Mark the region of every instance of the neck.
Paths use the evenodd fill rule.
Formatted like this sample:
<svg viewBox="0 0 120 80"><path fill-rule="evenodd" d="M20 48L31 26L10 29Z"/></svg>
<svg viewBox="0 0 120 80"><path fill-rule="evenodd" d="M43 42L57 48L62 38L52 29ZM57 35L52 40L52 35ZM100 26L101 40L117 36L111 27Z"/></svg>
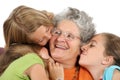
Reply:
<svg viewBox="0 0 120 80"><path fill-rule="evenodd" d="M72 68L76 66L76 60L71 60L73 59L66 61L64 61L63 66L65 68Z"/></svg>
<svg viewBox="0 0 120 80"><path fill-rule="evenodd" d="M69 69L70 69L75 67L75 63L74 65L68 64L63 64L63 67Z"/></svg>
<svg viewBox="0 0 120 80"><path fill-rule="evenodd" d="M57 61L59 60L56 61L63 65L63 67L69 69L75 67L76 63L76 59L71 59L67 60L61 60Z"/></svg>
<svg viewBox="0 0 120 80"><path fill-rule="evenodd" d="M90 72L94 79L95 80L100 80L101 79L104 72L104 68L102 68L97 66L95 67L89 67L87 68L89 72Z"/></svg>

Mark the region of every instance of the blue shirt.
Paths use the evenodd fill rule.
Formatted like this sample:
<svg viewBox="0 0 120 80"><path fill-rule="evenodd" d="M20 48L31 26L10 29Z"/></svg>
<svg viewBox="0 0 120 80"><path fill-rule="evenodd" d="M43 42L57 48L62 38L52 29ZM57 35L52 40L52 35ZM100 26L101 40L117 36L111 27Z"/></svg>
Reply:
<svg viewBox="0 0 120 80"><path fill-rule="evenodd" d="M105 69L103 76L103 80L112 80L114 70L116 69L120 71L120 67L116 65L113 65Z"/></svg>

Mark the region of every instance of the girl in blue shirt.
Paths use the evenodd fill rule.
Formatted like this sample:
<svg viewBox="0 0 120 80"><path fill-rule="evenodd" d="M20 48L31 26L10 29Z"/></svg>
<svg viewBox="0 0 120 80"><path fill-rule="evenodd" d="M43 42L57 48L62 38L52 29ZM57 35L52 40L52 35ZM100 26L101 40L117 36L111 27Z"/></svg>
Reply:
<svg viewBox="0 0 120 80"><path fill-rule="evenodd" d="M90 42L82 47L81 48L82 52L80 57L79 64L87 69L91 74L92 75L94 80L120 80L120 37L117 36L113 34L109 33L99 33L101 34L96 34L90 41Z"/></svg>

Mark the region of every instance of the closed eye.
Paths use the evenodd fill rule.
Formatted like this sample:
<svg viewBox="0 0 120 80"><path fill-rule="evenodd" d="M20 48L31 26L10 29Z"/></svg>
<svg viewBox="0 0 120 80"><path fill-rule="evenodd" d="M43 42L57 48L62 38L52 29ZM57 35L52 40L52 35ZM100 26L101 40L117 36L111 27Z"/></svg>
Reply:
<svg viewBox="0 0 120 80"><path fill-rule="evenodd" d="M95 41L90 41L89 44L90 47L95 47L96 43Z"/></svg>
<svg viewBox="0 0 120 80"><path fill-rule="evenodd" d="M95 45L91 44L90 43L90 47L95 47Z"/></svg>

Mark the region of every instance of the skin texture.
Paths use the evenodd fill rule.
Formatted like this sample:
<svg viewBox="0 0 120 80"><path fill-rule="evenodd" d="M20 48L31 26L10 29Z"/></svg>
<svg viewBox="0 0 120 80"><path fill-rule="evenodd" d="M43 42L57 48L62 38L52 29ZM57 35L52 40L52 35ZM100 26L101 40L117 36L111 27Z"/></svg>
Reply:
<svg viewBox="0 0 120 80"><path fill-rule="evenodd" d="M116 70L114 72L113 79L111 80L120 80L120 71Z"/></svg>
<svg viewBox="0 0 120 80"><path fill-rule="evenodd" d="M88 68L90 68L90 66L96 65L100 66L101 64L101 62L104 58L104 54L101 54L105 52L104 51L105 49L103 43L104 45L104 40L101 36L97 36L93 38L92 38L88 44L83 46L82 48L81 48L83 52L81 53L81 57L79 63L85 65L83 64L88 65L89 65Z"/></svg>
<svg viewBox="0 0 120 80"><path fill-rule="evenodd" d="M53 59L58 62L62 64L64 68L73 68L75 66L76 58L79 54L80 52L80 40L77 38L76 38L72 40L67 40L64 35L64 34L59 35L61 36L53 36L50 41L50 52ZM74 36L78 36L79 34L78 28L76 27L75 23L72 22L68 20L64 20L60 22L57 27L59 29L64 33L64 32L68 32L74 35Z"/></svg>
<svg viewBox="0 0 120 80"><path fill-rule="evenodd" d="M32 66L24 72L26 72L26 75L29 75L31 79L32 80L49 80L47 74L46 76L46 72L44 68L44 67L39 64L36 64ZM37 74L36 75L36 73L37 73Z"/></svg>
<svg viewBox="0 0 120 80"><path fill-rule="evenodd" d="M32 51L32 50L30 51L28 50L29 54L31 51L39 55L40 57L40 53L49 53L46 51L40 50L42 46L45 46L51 37L51 31L54 26L53 21L53 14L50 13L46 11L41 11L25 6L21 5L14 9L4 23L3 27L5 40L6 46L5 44L5 48L6 52L11 46L11 45L24 44L29 46L30 45L32 46L31 50L33 47L34 46L39 46L39 50L38 47L36 50ZM24 74L30 77L31 80L49 80L49 79L46 73L45 68L45 67L40 64L35 64L31 66L26 70L25 70ZM14 51L16 52L12 51L16 54L15 56L10 50L10 52L11 56L9 56L9 60L12 55L13 58L13 62L16 59L16 55L18 56L19 56L18 58L27 54L27 52L24 48L22 49L26 51L26 53L22 53L21 49L19 48ZM4 54L6 54L4 58L3 56L3 61L2 61L2 58L0 62L1 64L1 61L4 67L0 67L3 71L3 73L5 69L9 66L9 62L11 60L6 61L4 60L7 59L8 59L7 53ZM2 62L5 61L5 62L6 63ZM17 52L18 50L18 54ZM8 52L9 54L9 51ZM11 63L12 61L10 62ZM7 64L7 67L6 66ZM56 80L56 77L55 78Z"/></svg>
<svg viewBox="0 0 120 80"><path fill-rule="evenodd" d="M98 34L93 37L88 44L85 45L81 47L82 52L80 57L79 64L89 70L92 75L94 79L95 80L103 79L102 78L103 74L105 69L106 68L114 64L115 64L114 57L116 53L115 53L111 51L111 53L107 53L107 49L111 49L107 47L110 41L109 39L111 35L113 37L115 38L112 40L111 41L115 47L111 47L114 48L113 50L115 49L116 52L116 49L120 49L118 48L119 46L119 39L120 41L119 37L116 36L111 34L105 33L101 34L103 33L99 34ZM118 74L120 77L120 72L117 70L114 71L113 80L119 80L120 78L119 79ZM114 42L117 42L117 44L114 44ZM109 40L109 42L105 42L108 40ZM117 55L119 55L118 53ZM112 54L113 53L115 54Z"/></svg>
<svg viewBox="0 0 120 80"><path fill-rule="evenodd" d="M39 27L36 31L32 33L30 37L31 37L31 39L35 40L33 41L42 46L46 45L48 41L51 37L51 34L50 33L53 27L54 26L51 26L47 27L42 25L42 26Z"/></svg>
<svg viewBox="0 0 120 80"><path fill-rule="evenodd" d="M92 18L86 14L86 12L78 10L79 9L68 7L70 8L68 8L64 10L60 13L56 15L55 16L55 21L56 19L55 26L58 30L59 29L60 32L57 32L56 34L58 33L58 36L54 35L53 36L50 41L50 52L53 59L57 62L58 62L63 65L64 69L65 76L64 79L67 80L72 80L74 78L78 78L78 75L75 74L77 74L79 69L78 60L79 53L81 52L80 49L81 46L88 41L89 41L89 39L93 36L95 32L94 23L92 23ZM84 68L83 75L85 74L88 74L89 75L85 69ZM74 39L67 39L72 35L73 36L74 36ZM70 35L67 34L70 33L71 35ZM85 72L84 74L84 70ZM70 74L72 75L69 75Z"/></svg>

